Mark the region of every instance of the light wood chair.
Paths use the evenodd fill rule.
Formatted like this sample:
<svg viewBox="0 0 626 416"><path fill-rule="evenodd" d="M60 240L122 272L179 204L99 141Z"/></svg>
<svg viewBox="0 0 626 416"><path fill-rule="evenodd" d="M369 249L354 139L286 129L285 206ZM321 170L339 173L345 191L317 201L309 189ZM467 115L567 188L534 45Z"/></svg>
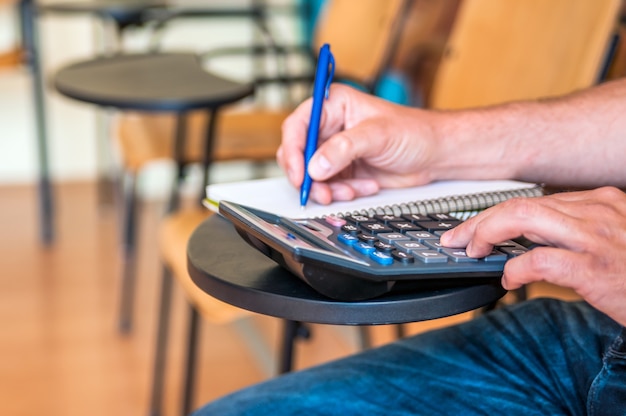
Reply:
<svg viewBox="0 0 626 416"><path fill-rule="evenodd" d="M455 109L485 106L518 100L535 99L558 96L594 85L601 80L603 69L611 59L609 55L611 43L616 32L620 9L621 0L526 0L522 1L506 0L462 0L427 101L427 107L437 109ZM526 290L522 288L513 294L516 301L526 299Z"/></svg>
<svg viewBox="0 0 626 416"><path fill-rule="evenodd" d="M336 78L349 80L371 90L388 64L394 50L393 46L402 28L401 21L409 0L394 0L383 2L368 0L360 2L358 7L348 0L330 0L316 29L313 51L318 50L323 43L330 42L336 59ZM124 178L124 204L126 212L123 227L124 262L122 281L123 290L134 293L137 223L136 216L137 192L137 176L148 164L172 158L177 114L121 113L117 119L116 137ZM280 142L282 122L295 106L289 101L287 106L276 109L259 106L249 109L228 109L220 113L216 123L217 130L213 161L243 160L257 162L273 162ZM188 114L188 119L183 164L200 163L209 115L205 111ZM130 327L132 306L130 298L122 293L121 328ZM297 82L304 80L312 84L313 73L308 70L305 74L299 73L292 77ZM276 81L284 83L285 77L269 78L262 75L264 85ZM353 31L345 28L358 28Z"/></svg>
<svg viewBox="0 0 626 416"><path fill-rule="evenodd" d="M165 217L160 227L159 247L164 266L164 277L161 295L150 414L160 414L168 336L168 326L172 281L178 282L188 302L190 309L182 406L184 414L188 414L193 404L194 378L196 346L200 320L213 323L227 323L249 316L250 312L238 309L212 298L195 287L186 270L186 243L193 229L210 214L199 205L177 210ZM408 0L394 0L384 2L369 0L360 2L358 7L348 0L330 0L315 36L315 47L330 41L337 63L336 74L368 88L372 87L390 59L394 43L401 28L400 21ZM280 130L283 119L293 108L289 107L275 112L263 108L253 111L236 111L220 113L217 125L217 135L212 161L241 160L256 161L273 160L281 138ZM174 130L176 125L175 116L133 113L122 115L119 120L118 139L125 170L135 177L148 163L158 159L172 158ZM200 112L188 116L184 163L196 163L203 160L204 127L208 117ZM308 335L306 327L297 322L285 322L279 372L290 371L293 346L298 337Z"/></svg>
<svg viewBox="0 0 626 416"><path fill-rule="evenodd" d="M526 0L522 1L504 0L464 0L461 4L443 57L439 66L428 102L428 107L440 109L450 109L482 106L517 100L557 96L590 86L598 82L601 71L606 61L611 39L616 30L620 5L620 0Z"/></svg>

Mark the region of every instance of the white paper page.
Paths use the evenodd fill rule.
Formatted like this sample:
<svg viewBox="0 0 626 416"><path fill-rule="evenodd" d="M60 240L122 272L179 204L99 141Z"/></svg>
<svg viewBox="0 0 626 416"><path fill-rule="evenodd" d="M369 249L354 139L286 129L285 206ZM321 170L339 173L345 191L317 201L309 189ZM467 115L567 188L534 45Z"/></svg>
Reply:
<svg viewBox="0 0 626 416"><path fill-rule="evenodd" d="M486 181L444 181L411 188L391 189L385 189L373 196L359 198L348 202L334 202L329 206L320 205L310 199L304 211L300 207L299 190L290 185L285 177L273 178L230 183L212 184L207 187L207 198L214 203L225 200L255 208L282 216L294 218L315 217L364 209L424 200L436 199L441 197L536 187L537 184L506 180Z"/></svg>

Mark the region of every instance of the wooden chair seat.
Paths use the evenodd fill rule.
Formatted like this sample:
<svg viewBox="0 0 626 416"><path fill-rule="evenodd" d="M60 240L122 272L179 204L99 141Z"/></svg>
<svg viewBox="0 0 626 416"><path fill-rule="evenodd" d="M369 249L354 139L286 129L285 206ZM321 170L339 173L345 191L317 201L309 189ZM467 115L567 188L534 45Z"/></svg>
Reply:
<svg viewBox="0 0 626 416"><path fill-rule="evenodd" d="M187 243L192 233L196 227L213 213L200 207L186 209L182 209L164 218L159 226L158 241L160 255L163 262L170 270L175 281L180 284L187 299L197 310L204 320L211 323L221 325L252 315L252 312L226 304L208 295L194 284L187 270L187 258L186 253Z"/></svg>
<svg viewBox="0 0 626 416"><path fill-rule="evenodd" d="M235 112L223 112L219 115L213 160L220 161L238 160L259 161L274 160L276 152L280 144L282 122L290 112L286 111L261 111L253 113ZM136 172L148 163L152 161L172 158L176 116L172 114L136 113L124 113L119 116L117 140L124 168ZM204 112L193 112L188 114L188 123L185 147L185 158L188 163L201 162L208 114Z"/></svg>

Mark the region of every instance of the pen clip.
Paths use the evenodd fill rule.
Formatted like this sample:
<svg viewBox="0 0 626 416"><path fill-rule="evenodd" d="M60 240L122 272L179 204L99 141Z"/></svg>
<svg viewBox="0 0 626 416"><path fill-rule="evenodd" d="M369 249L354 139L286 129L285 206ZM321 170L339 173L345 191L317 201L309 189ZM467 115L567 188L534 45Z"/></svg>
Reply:
<svg viewBox="0 0 626 416"><path fill-rule="evenodd" d="M333 79L335 68L335 62L334 57L331 52L330 54L329 52L330 71L329 71L326 83L325 89L325 93L324 95L325 99L328 99L329 95L329 93L330 85Z"/></svg>

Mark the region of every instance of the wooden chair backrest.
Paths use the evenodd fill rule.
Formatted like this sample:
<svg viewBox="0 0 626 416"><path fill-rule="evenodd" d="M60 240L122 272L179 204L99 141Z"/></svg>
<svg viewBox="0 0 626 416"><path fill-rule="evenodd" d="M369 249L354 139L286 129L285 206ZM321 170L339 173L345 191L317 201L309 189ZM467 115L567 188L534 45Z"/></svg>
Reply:
<svg viewBox="0 0 626 416"><path fill-rule="evenodd" d="M402 29L402 20L407 9L409 1L405 0L329 0L319 19L315 29L314 38L314 47L316 52L325 43L329 43L336 62L336 75L360 83L367 87L373 86L385 68L389 63L393 53L395 44Z"/></svg>
<svg viewBox="0 0 626 416"><path fill-rule="evenodd" d="M436 75L428 107L442 109L462 108L488 105L508 101L560 95L590 86L597 82L619 15L620 0L462 0L445 52Z"/></svg>

